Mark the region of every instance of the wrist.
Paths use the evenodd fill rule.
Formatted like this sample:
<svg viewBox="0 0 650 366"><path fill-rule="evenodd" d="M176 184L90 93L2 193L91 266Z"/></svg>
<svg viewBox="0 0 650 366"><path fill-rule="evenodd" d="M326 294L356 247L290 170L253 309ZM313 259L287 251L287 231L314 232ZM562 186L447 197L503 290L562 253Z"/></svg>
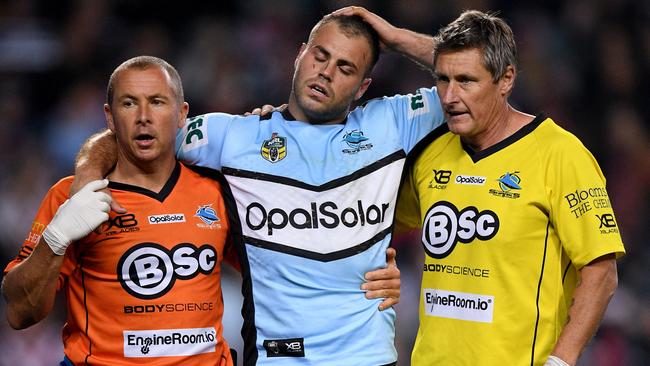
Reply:
<svg viewBox="0 0 650 366"><path fill-rule="evenodd" d="M43 232L42 239L50 248L55 255L60 256L64 255L67 248L71 241L59 230L54 226L50 224L46 228Z"/></svg>
<svg viewBox="0 0 650 366"><path fill-rule="evenodd" d="M552 355L551 354L544 365L545 366L570 366L569 364L560 358L556 356Z"/></svg>

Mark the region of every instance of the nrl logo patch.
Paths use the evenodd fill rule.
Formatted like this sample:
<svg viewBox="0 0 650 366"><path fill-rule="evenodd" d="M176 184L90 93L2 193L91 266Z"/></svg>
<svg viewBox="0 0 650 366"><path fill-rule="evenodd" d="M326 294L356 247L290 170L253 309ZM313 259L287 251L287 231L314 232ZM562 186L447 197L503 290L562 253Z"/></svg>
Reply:
<svg viewBox="0 0 650 366"><path fill-rule="evenodd" d="M263 141L260 152L262 157L266 160L272 163L278 162L286 157L286 137L278 136L278 134L274 132L270 139Z"/></svg>

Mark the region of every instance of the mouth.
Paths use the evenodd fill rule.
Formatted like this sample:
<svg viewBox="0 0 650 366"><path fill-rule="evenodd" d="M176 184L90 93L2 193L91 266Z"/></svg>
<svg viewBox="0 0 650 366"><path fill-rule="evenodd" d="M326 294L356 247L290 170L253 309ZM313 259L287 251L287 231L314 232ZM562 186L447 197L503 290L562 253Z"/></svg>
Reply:
<svg viewBox="0 0 650 366"><path fill-rule="evenodd" d="M320 96L328 97L329 96L327 91L323 86L316 84L309 84L308 87L311 90L317 95L322 95Z"/></svg>
<svg viewBox="0 0 650 366"><path fill-rule="evenodd" d="M463 115L468 113L465 111L460 111L448 109L447 110L446 108L445 113L451 118Z"/></svg>
<svg viewBox="0 0 650 366"><path fill-rule="evenodd" d="M138 134L135 138L136 143L141 147L147 147L151 145L155 139L153 135L145 133L140 133L142 134Z"/></svg>

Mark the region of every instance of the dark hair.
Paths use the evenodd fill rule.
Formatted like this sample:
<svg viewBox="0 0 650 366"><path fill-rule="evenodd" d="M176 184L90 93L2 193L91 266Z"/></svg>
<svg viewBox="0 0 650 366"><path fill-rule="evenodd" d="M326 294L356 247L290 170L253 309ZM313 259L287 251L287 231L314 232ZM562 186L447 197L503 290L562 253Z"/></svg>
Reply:
<svg viewBox="0 0 650 366"><path fill-rule="evenodd" d="M184 100L184 96L182 84L180 76L176 69L166 61L160 58L151 56L138 56L125 61L116 68L112 73L109 79L106 96L106 101L110 106L113 100L114 88L114 84L117 78L118 74L122 71L130 69L146 70L150 67L158 67L167 72L170 78L172 90L180 105Z"/></svg>
<svg viewBox="0 0 650 366"><path fill-rule="evenodd" d="M443 52L477 48L482 52L484 65L491 74L495 83L505 72L508 66L513 66L517 71L517 52L513 32L504 20L494 15L475 10L469 10L463 12L457 19L440 30L436 36L436 43L434 49L434 65L436 64L437 58Z"/></svg>
<svg viewBox="0 0 650 366"><path fill-rule="evenodd" d="M339 28L346 36L351 37L360 36L366 38L370 46L371 54L371 61L368 66L364 76L368 76L379 59L380 48L379 43L379 37L374 28L367 23L359 16L355 15L351 16L339 15L327 15L317 23L312 30L309 37L309 43L322 25L334 22L339 26Z"/></svg>

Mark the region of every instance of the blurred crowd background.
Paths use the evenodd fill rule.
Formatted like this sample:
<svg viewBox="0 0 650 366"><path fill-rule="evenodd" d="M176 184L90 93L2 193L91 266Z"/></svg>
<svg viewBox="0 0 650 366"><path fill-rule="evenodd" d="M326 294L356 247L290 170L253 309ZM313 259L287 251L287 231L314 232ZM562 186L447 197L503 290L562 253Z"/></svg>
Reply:
<svg viewBox="0 0 650 366"><path fill-rule="evenodd" d="M196 1L168 2L120 0L55 0L0 0L0 261L3 265L16 255L43 195L60 177L71 174L74 157L84 139L106 126L102 110L106 84L111 71L124 60L142 53L162 57L177 67L182 77L191 115L214 111L241 113L266 103L278 105L287 101L295 57L312 26L325 14L345 5L364 5L394 24L430 34L457 17L465 8L498 12L514 29L519 50L520 72L512 99L515 107L533 114L543 111L562 126L577 135L597 158L608 181L610 196L628 253L619 263L619 287L599 330L578 365L650 365L650 267L649 226L650 146L648 139L650 102L650 1L626 0L534 0L530 1L484 0L319 1L311 0ZM4 320L0 321L0 365L55 365L63 358L60 333L65 311L59 302L55 313L42 323L22 332L10 329ZM417 326L417 305L423 252L416 238L405 238L396 243L403 286L397 321L400 365L407 365ZM364 99L413 91L432 84L432 76L399 55L384 54L375 69L372 84ZM224 281L226 303L225 336L241 352L239 304L241 300L238 275L229 270Z"/></svg>

